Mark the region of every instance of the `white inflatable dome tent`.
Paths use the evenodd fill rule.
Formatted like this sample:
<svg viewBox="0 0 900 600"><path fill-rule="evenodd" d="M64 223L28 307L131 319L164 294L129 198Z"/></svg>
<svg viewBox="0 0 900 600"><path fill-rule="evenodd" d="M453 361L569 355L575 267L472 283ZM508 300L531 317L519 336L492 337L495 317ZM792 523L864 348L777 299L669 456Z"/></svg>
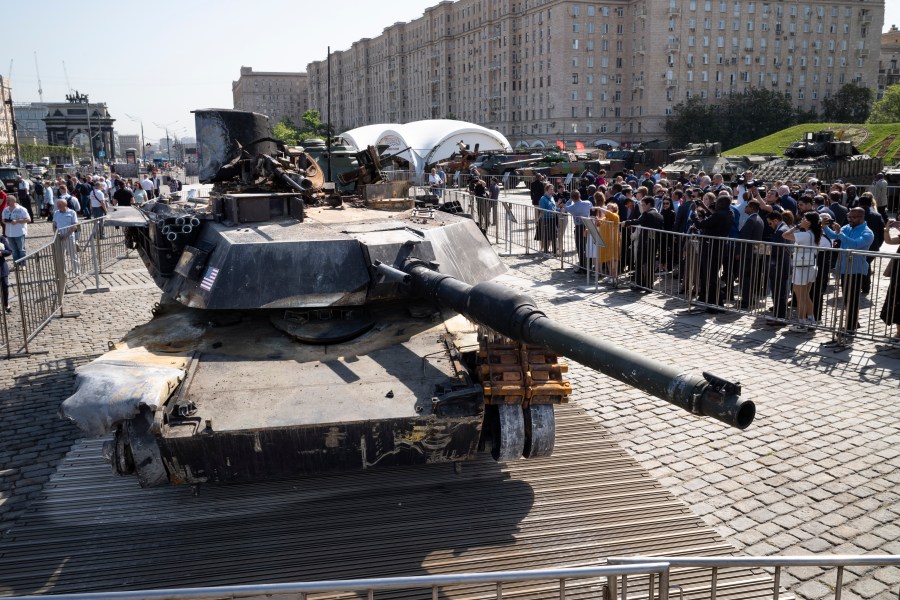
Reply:
<svg viewBox="0 0 900 600"><path fill-rule="evenodd" d="M445 160L458 150L460 140L472 150L478 145L480 151L499 151L512 152L512 148L506 137L499 132L476 124L461 121L445 119L431 119L402 124L374 124L353 129L339 134L344 141L359 150L363 149L370 145L375 146L385 145L389 147L386 153L397 153L411 164L411 169L419 175L423 173L426 166Z"/></svg>

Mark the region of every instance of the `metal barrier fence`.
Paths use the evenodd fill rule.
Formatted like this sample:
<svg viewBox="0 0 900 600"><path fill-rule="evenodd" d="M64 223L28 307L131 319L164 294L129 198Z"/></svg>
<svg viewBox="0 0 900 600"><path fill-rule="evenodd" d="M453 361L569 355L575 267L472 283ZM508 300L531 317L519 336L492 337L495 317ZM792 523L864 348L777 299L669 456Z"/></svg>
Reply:
<svg viewBox="0 0 900 600"><path fill-rule="evenodd" d="M505 597L520 596L523 591L540 592L542 598L566 598L568 583L578 582L582 598L585 591L598 598L605 597L604 577L608 581L631 575L649 577L649 586L645 588L651 597L667 600L669 588L668 565L664 563L655 564L644 563L639 565L582 567L520 571L507 571L402 577L210 587L178 589L54 595L54 600L187 600L233 598L285 597L288 593L301 600L310 600L313 594L366 593L368 600L374 600L377 591L389 593L378 597L395 598L390 592L417 590L430 590L432 599L437 600L442 589L465 587L467 597L494 598L501 600ZM18 596L9 600L22 600L37 596ZM505 590L511 594L504 595Z"/></svg>
<svg viewBox="0 0 900 600"><path fill-rule="evenodd" d="M810 333L815 330L832 332L834 346L841 349L857 337L900 345L900 255L827 247L805 249L792 244L780 244L614 226L613 221L590 219L597 227L602 243L596 244L589 231L569 215L514 202L476 198L461 190L445 190L443 202L458 203L459 210L472 216L486 236L509 254L514 246L559 261L559 268L570 266L585 275L584 291L598 291L625 285L679 299L690 310L718 311L767 317L768 325L790 327L795 333ZM900 230L895 234L900 245Z"/></svg>
<svg viewBox="0 0 900 600"><path fill-rule="evenodd" d="M0 310L0 349L8 358L31 354L28 344L54 317L77 317L78 313L65 313L64 308L65 292L93 277L95 289L100 290L100 273L125 255L124 232L118 228L105 225L105 218L87 220L75 227L64 228L56 232L52 240L13 263L10 281L8 304L10 311Z"/></svg>
<svg viewBox="0 0 900 600"><path fill-rule="evenodd" d="M847 567L857 567L900 566L900 555L826 555L824 556L777 556L755 557L704 557L682 556L673 557L651 556L609 557L607 562L611 565L648 565L662 563L669 564L670 577L677 573L682 574L689 569L708 569L710 573L710 583L708 589L704 588L684 589L680 586L672 586L669 591L678 591L682 597L688 593L716 600L719 590L727 594L727 590L720 590L718 580L721 571L733 568L774 568L773 600L778 600L781 593L781 578L783 570L789 568L836 568L836 574L833 599L841 600L844 584L844 573ZM616 598L616 580L611 578L609 582L610 598ZM623 585L622 593L623 599L626 593L627 575L620 578Z"/></svg>
<svg viewBox="0 0 900 600"><path fill-rule="evenodd" d="M7 358L22 352L29 353L28 344L50 319L62 311L65 281L59 277L61 257L55 240L30 253L13 264L5 305L8 309L2 311L2 346Z"/></svg>
<svg viewBox="0 0 900 600"><path fill-rule="evenodd" d="M710 557L688 556L660 557L610 557L605 566L514 571L286 583L221 586L213 587L62 594L52 596L59 600L195 600L202 599L280 597L291 595L301 600L311 600L313 595L344 593L365 593L369 600L374 600L377 592L393 592L430 589L432 599L439 599L441 591L465 586L466 596L502 599L506 590L518 598L526 594L537 594L542 598L554 597L564 600L569 592L578 597L590 596L607 600L627 600L630 591L637 587L631 577L641 578L636 597L651 600L667 600L674 590L682 599L687 595L716 599L719 593L730 597L750 582L739 579L720 584L720 575L729 569L774 568L772 599L779 600L782 571L789 568L830 567L837 568L833 599L841 600L844 584L844 573L847 567L900 566L900 555L827 555L823 556ZM709 569L709 587L697 583L697 572ZM691 583L673 583L673 576L690 577ZM14 596L9 600L23 600L39 596ZM382 597L397 597L389 593Z"/></svg>
<svg viewBox="0 0 900 600"><path fill-rule="evenodd" d="M793 333L811 333L817 329L832 332L834 346L843 347L857 337L890 343L900 342L895 334L900 322L900 255L832 247L823 235L823 245L816 247L791 244L780 244L634 228L632 235L622 234L626 241L619 264L630 273L630 283L637 288L680 299L691 309L765 316L767 325L788 326Z"/></svg>
<svg viewBox="0 0 900 600"><path fill-rule="evenodd" d="M87 282L92 277L95 291L100 289L100 276L106 268L127 255L125 244L124 228L106 225L105 218L92 219L79 224L79 230L71 239L58 236L59 241L65 251L66 263L66 290Z"/></svg>

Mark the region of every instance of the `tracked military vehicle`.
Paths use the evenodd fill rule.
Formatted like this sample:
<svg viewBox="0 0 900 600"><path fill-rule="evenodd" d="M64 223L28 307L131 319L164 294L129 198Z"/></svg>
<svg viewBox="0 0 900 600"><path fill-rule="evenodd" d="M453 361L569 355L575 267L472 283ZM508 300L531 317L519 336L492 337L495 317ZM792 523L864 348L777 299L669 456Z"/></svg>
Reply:
<svg viewBox="0 0 900 600"><path fill-rule="evenodd" d="M773 156L769 155L726 156L722 154L721 142L707 143L692 143L682 150L670 153L670 158L676 159L670 163L665 165L661 168L669 179L679 179L703 172L709 175L720 172L726 182L735 179L747 170L753 171L763 164L771 160Z"/></svg>
<svg viewBox="0 0 900 600"><path fill-rule="evenodd" d="M699 415L707 415L744 429L756 412L752 401L740 398L741 386L709 374L689 375L553 322L527 297L496 282L507 270L472 220L462 215L395 204L382 211L360 202L325 202L320 167L305 153L291 154L270 139L265 116L237 111L197 111L202 179L215 185L207 204L150 204L125 211L112 224L129 227L129 235L163 294L151 321L133 330L108 353L77 370L77 391L63 403L62 413L91 435L114 434L105 451L117 474L135 474L141 486L251 481L298 476L321 471L463 461L484 450L499 460L534 459L552 454L555 436L554 406L567 401L571 391L560 356L567 356Z"/></svg>
<svg viewBox="0 0 900 600"><path fill-rule="evenodd" d="M833 131L806 132L802 140L795 141L784 150L784 157L774 159L759 166L753 173L758 180L771 181L782 180L803 181L812 177L829 183L841 178L846 183L869 184L875 174L882 170L882 159L861 153L851 142L837 140Z"/></svg>

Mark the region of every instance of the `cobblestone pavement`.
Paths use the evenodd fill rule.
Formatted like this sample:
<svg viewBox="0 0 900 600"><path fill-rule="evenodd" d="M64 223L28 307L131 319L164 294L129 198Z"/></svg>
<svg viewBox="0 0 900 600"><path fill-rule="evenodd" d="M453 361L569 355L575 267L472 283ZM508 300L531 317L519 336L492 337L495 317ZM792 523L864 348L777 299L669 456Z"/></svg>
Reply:
<svg viewBox="0 0 900 600"><path fill-rule="evenodd" d="M772 330L746 316L682 316L681 305L660 297L627 291L582 294L575 289L584 281L533 255L506 258L512 269L508 282L535 297L548 315L608 341L623 345L665 363L676 363L691 372L707 371L742 382L745 394L757 403L757 420L742 433L710 420L697 418L574 363L569 371L577 402L588 409L655 477L745 555L762 555L900 553L900 419L894 406L900 384L900 351L860 342L850 352L834 353L819 346L829 338L792 335L785 330ZM56 319L31 344L32 350L47 352L6 362L7 387L0 396L0 532L6 530L36 497L78 434L74 427L56 417L59 404L72 390L74 368L93 359L136 324L146 321L159 294L137 258L117 262L102 282L109 292L67 294L67 310L81 312L77 319ZM848 569L843 598L898 598L900 568ZM834 570L790 569L781 579L800 597L811 600L833 596Z"/></svg>
<svg viewBox="0 0 900 600"><path fill-rule="evenodd" d="M622 291L582 294L575 289L584 280L548 267L559 263L521 256L507 260L551 316L607 341L631 348L646 356L695 372L706 371L742 382L744 395L756 401L757 417L751 428L742 433L708 419L699 419L609 378L595 376L580 365L572 365L570 376L577 401L606 426L652 475L745 555L866 554L900 554L900 422L896 408L900 378L900 350L859 342L849 351L836 353L820 345L830 337L799 335L766 327L761 320L735 315L683 315L684 305L658 296ZM900 568L873 569L847 569L843 598L898 598ZM802 599L832 598L836 570L791 569L781 579Z"/></svg>
<svg viewBox="0 0 900 600"><path fill-rule="evenodd" d="M0 532L5 531L32 500L40 496L42 487L71 445L79 437L76 427L58 417L57 412L60 404L73 390L75 368L92 360L106 351L108 342L118 340L133 326L150 318L150 310L160 294L138 258L133 258L115 264L103 277L103 285L110 288L109 292L93 294L83 293L85 284L65 296L66 313L80 313L80 317L55 319L29 344L30 355L8 360L3 364L5 385L0 386L0 513ZM29 247L36 249L49 239L49 225L37 222L29 228ZM14 294L12 304L17 306Z"/></svg>

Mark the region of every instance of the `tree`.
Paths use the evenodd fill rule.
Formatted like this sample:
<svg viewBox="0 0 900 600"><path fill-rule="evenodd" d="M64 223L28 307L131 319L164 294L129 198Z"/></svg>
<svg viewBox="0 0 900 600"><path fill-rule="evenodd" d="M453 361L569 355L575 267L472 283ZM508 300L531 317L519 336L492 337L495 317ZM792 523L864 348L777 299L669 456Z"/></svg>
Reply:
<svg viewBox="0 0 900 600"><path fill-rule="evenodd" d="M900 84L896 84L887 88L882 98L875 102L867 122L872 124L881 123L900 123Z"/></svg>
<svg viewBox="0 0 900 600"><path fill-rule="evenodd" d="M315 136L320 135L322 128L321 116L318 110L306 110L302 116L303 126L302 133L308 136Z"/></svg>
<svg viewBox="0 0 900 600"><path fill-rule="evenodd" d="M300 132L296 129L289 117L283 117L273 128L273 137L283 142L288 145L298 145L301 137Z"/></svg>
<svg viewBox="0 0 900 600"><path fill-rule="evenodd" d="M699 97L692 97L685 102L677 105L673 108L673 114L667 118L665 125L666 132L672 140L673 146L677 148L686 146L688 143L705 140L715 141L720 139L720 133L717 128L719 123L716 107L708 104Z"/></svg>
<svg viewBox="0 0 900 600"><path fill-rule="evenodd" d="M787 94L771 91L764 88L751 88L741 93L728 95L723 103L721 108L725 122L723 128L725 132L721 140L724 148L733 148L793 125L796 113Z"/></svg>
<svg viewBox="0 0 900 600"><path fill-rule="evenodd" d="M823 109L823 119L827 122L850 123L864 123L869 116L874 96L872 89L849 83L842 86L834 95L824 98L822 103Z"/></svg>
<svg viewBox="0 0 900 600"><path fill-rule="evenodd" d="M787 94L770 91L764 88L752 88L740 93L730 94L718 104L710 104L696 96L675 106L672 115L666 120L666 130L676 148L691 142L718 141L726 148L732 148L790 126L797 122L798 117L805 117L809 115L794 108Z"/></svg>

